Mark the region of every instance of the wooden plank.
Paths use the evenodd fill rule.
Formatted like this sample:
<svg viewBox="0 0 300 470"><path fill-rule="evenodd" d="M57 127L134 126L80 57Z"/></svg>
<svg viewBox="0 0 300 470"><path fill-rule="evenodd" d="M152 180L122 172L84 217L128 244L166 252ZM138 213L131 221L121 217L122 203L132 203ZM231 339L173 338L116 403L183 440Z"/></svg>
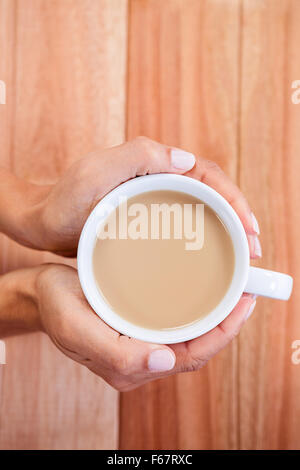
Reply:
<svg viewBox="0 0 300 470"><path fill-rule="evenodd" d="M239 70L240 2L231 2L188 0L131 0L129 24L128 105L128 139L141 134L171 145L175 145L217 161L232 178L236 177L238 165ZM195 374L185 374L150 384L121 396L120 447L124 449L153 449L238 448L237 353L237 342L235 341L206 367Z"/></svg>
<svg viewBox="0 0 300 470"><path fill-rule="evenodd" d="M54 182L72 162L94 149L120 143L124 140L125 130L126 59L127 49L127 0L46 0L0 0L0 78L7 83L7 104L0 106L1 165L11 168L15 173L38 183ZM35 334L7 340L7 365L0 367L0 449L84 449L116 448L118 437L118 394L100 379L62 355L44 335ZM67 262L60 258L22 248L2 236L0 242L0 260L1 272L46 261Z"/></svg>
<svg viewBox="0 0 300 470"><path fill-rule="evenodd" d="M300 105L292 104L291 98L292 92L291 85L294 80L300 79L300 57L299 53L300 35L300 2L296 0L243 0L241 115L241 186L248 196L260 223L263 257L259 265L294 275L295 283L292 299L288 303L259 299L255 313L241 334L239 342L239 398L240 446L245 449L287 449L300 448L299 430L300 414L299 396L300 392L299 367L291 362L292 342L300 337L299 303L300 299L298 281L300 273L300 252L298 248L300 233L300 198L299 193L300 155Z"/></svg>

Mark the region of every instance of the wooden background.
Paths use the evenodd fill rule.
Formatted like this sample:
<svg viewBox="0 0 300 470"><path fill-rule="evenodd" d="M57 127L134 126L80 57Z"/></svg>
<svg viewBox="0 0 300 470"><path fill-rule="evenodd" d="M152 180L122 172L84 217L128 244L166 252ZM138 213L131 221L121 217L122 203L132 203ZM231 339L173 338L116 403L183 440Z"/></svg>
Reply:
<svg viewBox="0 0 300 470"><path fill-rule="evenodd" d="M0 105L0 163L23 177L39 183L55 181L72 162L95 148L114 145L140 134L186 149L217 161L244 191L260 223L263 259L258 265L291 273L295 280L294 292L289 303L259 298L255 312L237 339L200 371L158 381L120 396L100 379L57 352L46 336L36 334L7 340L7 365L0 367L0 449L99 449L103 448L142 449L287 449L300 448L300 367L291 363L292 342L300 337L299 293L300 253L297 242L300 237L300 105L291 104L292 82L300 78L300 0L0 0L0 78L7 84L7 105ZM0 240L0 272L55 258L19 246L2 236Z"/></svg>

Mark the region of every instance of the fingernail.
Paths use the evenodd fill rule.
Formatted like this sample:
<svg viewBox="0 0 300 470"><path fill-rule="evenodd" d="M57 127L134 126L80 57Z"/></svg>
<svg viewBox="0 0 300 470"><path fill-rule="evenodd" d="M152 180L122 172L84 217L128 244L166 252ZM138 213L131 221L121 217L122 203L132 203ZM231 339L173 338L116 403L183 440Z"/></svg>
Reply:
<svg viewBox="0 0 300 470"><path fill-rule="evenodd" d="M260 230L259 227L258 222L254 214L255 213L251 213L252 221L253 230L259 235L260 234Z"/></svg>
<svg viewBox="0 0 300 470"><path fill-rule="evenodd" d="M260 242L257 236L255 236L254 241L254 253L257 257L261 257L262 255L262 251Z"/></svg>
<svg viewBox="0 0 300 470"><path fill-rule="evenodd" d="M251 305L246 315L245 320L248 320L251 315L252 314L254 309L256 305L256 299Z"/></svg>
<svg viewBox="0 0 300 470"><path fill-rule="evenodd" d="M247 293L243 295L245 295L245 296L254 300L256 300L256 299L258 295L256 294L251 294Z"/></svg>
<svg viewBox="0 0 300 470"><path fill-rule="evenodd" d="M174 369L173 368L175 364L175 358L173 354L168 350L167 349L164 349L160 350L156 350L151 353L148 360L148 368L150 371L157 372L170 371L168 370Z"/></svg>
<svg viewBox="0 0 300 470"><path fill-rule="evenodd" d="M188 170L192 169L195 164L195 156L191 153L182 150L176 149L172 149L171 154L171 162L172 166L176 169L183 170L189 171Z"/></svg>

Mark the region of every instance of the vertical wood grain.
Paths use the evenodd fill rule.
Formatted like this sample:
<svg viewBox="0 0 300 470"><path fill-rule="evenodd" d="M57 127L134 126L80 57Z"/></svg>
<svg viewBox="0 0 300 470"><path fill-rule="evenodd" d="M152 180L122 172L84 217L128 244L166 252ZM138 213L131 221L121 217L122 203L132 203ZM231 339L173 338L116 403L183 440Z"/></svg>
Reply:
<svg viewBox="0 0 300 470"><path fill-rule="evenodd" d="M239 338L239 414L241 447L248 449L300 449L300 402L300 368L291 362L292 342L300 338L299 295L300 253L298 242L300 235L300 202L299 185L300 163L300 106L291 102L291 83L300 77L300 3L296 0L243 0L241 114L241 187L248 196L260 222L263 258L258 265L292 274L295 282L292 297L288 303L265 299L258 299L258 306L253 317L246 326Z"/></svg>
<svg viewBox="0 0 300 470"><path fill-rule="evenodd" d="M240 51L240 1L221 2L217 0L204 1L194 0L131 0L129 22L128 105L127 137L132 138L137 135L142 134L170 145L178 146L215 160L235 179L238 166L239 67ZM146 385L140 389L121 395L120 447L124 449L238 448L237 355L237 342L234 342L205 368L197 373L181 375Z"/></svg>
<svg viewBox="0 0 300 470"><path fill-rule="evenodd" d="M0 78L7 83L7 105L0 105L0 163L21 176L38 183L54 182L71 163L96 148L117 144L124 140L125 124L127 29L127 0L0 0ZM101 380L86 369L63 356L44 335L36 334L7 340L7 364L0 367L0 449L87 449L116 448L118 439L118 394ZM1 272L46 261L66 262L66 260L20 247L1 235L0 244L0 266Z"/></svg>
<svg viewBox="0 0 300 470"><path fill-rule="evenodd" d="M291 343L300 337L299 305L300 225L299 161L300 147L300 106L291 103L291 82L300 78L300 1L293 0L129 0L129 14L127 18L127 0L0 0L0 79L7 83L7 105L0 105L0 164L35 182L52 182L76 159L94 149L120 143L125 138L125 105L127 99L127 139L142 134L186 149L217 161L245 192L260 222L264 258L258 265L288 272L295 277L294 293L289 303L260 299L254 314L238 338L199 372L170 378L147 385L121 396L119 446L125 449L211 448L220 449L300 448L299 367L291 363ZM116 448L118 439L118 395L100 379L59 353L45 336L36 334L7 340L7 365L0 367L0 448L50 448ZM46 261L67 262L60 258L22 248L1 235L0 242L0 272ZM127 52L127 19L129 47Z"/></svg>
<svg viewBox="0 0 300 470"><path fill-rule="evenodd" d="M299 304L299 229L300 197L299 193L300 107L291 102L291 83L300 78L300 3L296 0L179 1L132 0L129 27L129 64L128 137L144 134L171 144L181 146L215 160L237 181L248 198L260 222L264 258L258 265L290 273L295 279L293 295L289 303L259 298L255 312L238 339L201 371L154 383L121 397L121 448L198 448L285 449L300 448L300 407L299 403L300 381L298 367L291 362L292 342L300 337Z"/></svg>

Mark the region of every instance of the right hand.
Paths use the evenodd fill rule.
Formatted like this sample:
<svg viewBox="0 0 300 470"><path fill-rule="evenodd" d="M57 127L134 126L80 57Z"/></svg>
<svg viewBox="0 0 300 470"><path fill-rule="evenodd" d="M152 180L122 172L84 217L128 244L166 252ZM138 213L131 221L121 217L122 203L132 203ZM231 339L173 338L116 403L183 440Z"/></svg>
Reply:
<svg viewBox="0 0 300 470"><path fill-rule="evenodd" d="M251 257L257 257L261 255L261 250L257 235L259 231L257 223L244 196L238 188L224 173L216 163L200 157L195 158L191 153L161 144L144 137L139 137L131 141L115 147L98 151L76 162L61 178L55 185L45 188L41 188L41 200L35 204L36 210L27 212L32 216L24 222L24 234L27 238L27 245L50 251L66 256L76 256L77 247L80 234L88 215L98 202L109 192L123 182L140 175L159 173L171 173L184 174L201 181L218 191L234 208L242 222L248 237Z"/></svg>

